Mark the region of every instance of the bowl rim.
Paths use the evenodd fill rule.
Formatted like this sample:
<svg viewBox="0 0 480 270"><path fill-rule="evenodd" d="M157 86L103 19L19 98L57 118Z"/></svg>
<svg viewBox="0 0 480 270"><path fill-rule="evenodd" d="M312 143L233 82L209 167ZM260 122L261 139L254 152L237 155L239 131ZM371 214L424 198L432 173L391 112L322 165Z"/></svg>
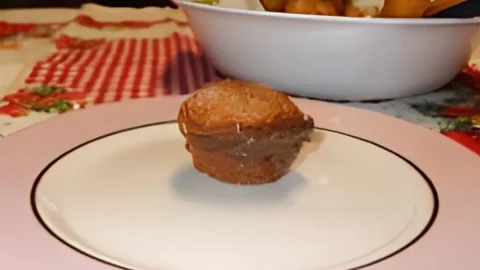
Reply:
<svg viewBox="0 0 480 270"><path fill-rule="evenodd" d="M276 19L284 19L302 21L312 21L338 23L350 23L373 24L411 25L455 25L480 24L480 17L468 18L413 18L362 18L354 17L332 16L317 15L295 14L276 12L267 12L259 10L254 10L231 8L216 6L193 2L192 0L173 0L177 6L203 10L218 13L227 13L237 15L257 17L264 17Z"/></svg>

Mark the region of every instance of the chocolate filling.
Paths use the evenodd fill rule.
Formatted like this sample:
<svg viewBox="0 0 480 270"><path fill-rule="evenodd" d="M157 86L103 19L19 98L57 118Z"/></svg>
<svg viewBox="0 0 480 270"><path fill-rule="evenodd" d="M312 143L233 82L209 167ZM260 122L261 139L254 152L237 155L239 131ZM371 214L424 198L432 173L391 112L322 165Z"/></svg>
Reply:
<svg viewBox="0 0 480 270"><path fill-rule="evenodd" d="M308 141L313 128L313 121L305 121L305 125L285 130L270 130L247 129L232 133L209 135L201 135L190 133L186 134L188 143L195 147L211 152L222 152L234 158L242 160L247 159L252 161L292 151L297 153L303 142Z"/></svg>

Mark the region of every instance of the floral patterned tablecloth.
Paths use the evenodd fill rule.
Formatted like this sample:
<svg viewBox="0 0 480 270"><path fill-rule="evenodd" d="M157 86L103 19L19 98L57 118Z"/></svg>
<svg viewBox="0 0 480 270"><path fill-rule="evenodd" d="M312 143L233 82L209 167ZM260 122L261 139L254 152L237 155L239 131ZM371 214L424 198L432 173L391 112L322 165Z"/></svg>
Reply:
<svg viewBox="0 0 480 270"><path fill-rule="evenodd" d="M145 98L190 93L206 82L214 80L219 76L194 37L185 16L180 10L153 8L135 10L126 8L112 9L89 4L78 10L67 10L31 11L28 23L22 21L18 12L12 11L0 17L6 19L0 23L0 138L60 113L108 102L117 102L128 99ZM474 60L453 82L430 94L401 99L378 102L355 102L343 104L383 113L412 122L442 133L480 154L480 107L477 102L480 92L480 76ZM55 11L59 16L51 16ZM49 18L58 18L54 22Z"/></svg>

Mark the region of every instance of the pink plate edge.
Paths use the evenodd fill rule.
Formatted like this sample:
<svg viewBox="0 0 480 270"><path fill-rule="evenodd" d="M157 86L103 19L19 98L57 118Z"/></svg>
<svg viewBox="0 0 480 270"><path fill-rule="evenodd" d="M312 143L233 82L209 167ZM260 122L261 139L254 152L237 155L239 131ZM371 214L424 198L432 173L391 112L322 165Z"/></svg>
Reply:
<svg viewBox="0 0 480 270"><path fill-rule="evenodd" d="M302 99L294 99L300 108L315 119L316 126L351 134L379 144L399 154L414 163L433 181L440 200L439 212L433 226L422 238L409 248L386 260L364 268L370 270L399 270L412 269L429 270L480 269L480 229L480 160L477 155L447 138L419 126L374 112L321 102ZM34 269L57 270L110 270L118 268L89 258L60 243L41 227L33 214L30 203L30 192L35 178L47 164L64 152L84 142L100 136L123 129L147 124L175 119L181 102L186 96L155 98L103 105L77 112L73 112L53 118L11 135L0 141L0 218L0 269L17 270ZM362 153L351 153L360 157Z"/></svg>

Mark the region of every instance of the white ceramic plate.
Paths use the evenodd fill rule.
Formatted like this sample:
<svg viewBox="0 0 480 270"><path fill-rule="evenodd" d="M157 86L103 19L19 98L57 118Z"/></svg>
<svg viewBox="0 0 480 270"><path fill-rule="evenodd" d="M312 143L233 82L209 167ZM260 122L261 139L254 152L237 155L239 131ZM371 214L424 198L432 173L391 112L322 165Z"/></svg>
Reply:
<svg viewBox="0 0 480 270"><path fill-rule="evenodd" d="M310 101L296 100L300 107L314 118L317 126L312 141L306 145L290 173L275 183L258 186L238 186L219 182L197 172L193 167L182 136L173 120L182 97L107 105L58 117L8 137L0 142L1 154L16 149L10 156L0 158L0 209L3 219L0 229L0 269L11 269L90 270L119 268L141 270L311 270L317 269L340 270L365 268L387 270L420 269L414 265L422 265L421 269L473 269L479 265L474 252L480 245L478 200L473 190L480 187L476 176L480 169L478 157L452 141L419 127L374 113ZM444 154L448 152L456 157L448 167ZM459 176L453 182L452 175Z"/></svg>

